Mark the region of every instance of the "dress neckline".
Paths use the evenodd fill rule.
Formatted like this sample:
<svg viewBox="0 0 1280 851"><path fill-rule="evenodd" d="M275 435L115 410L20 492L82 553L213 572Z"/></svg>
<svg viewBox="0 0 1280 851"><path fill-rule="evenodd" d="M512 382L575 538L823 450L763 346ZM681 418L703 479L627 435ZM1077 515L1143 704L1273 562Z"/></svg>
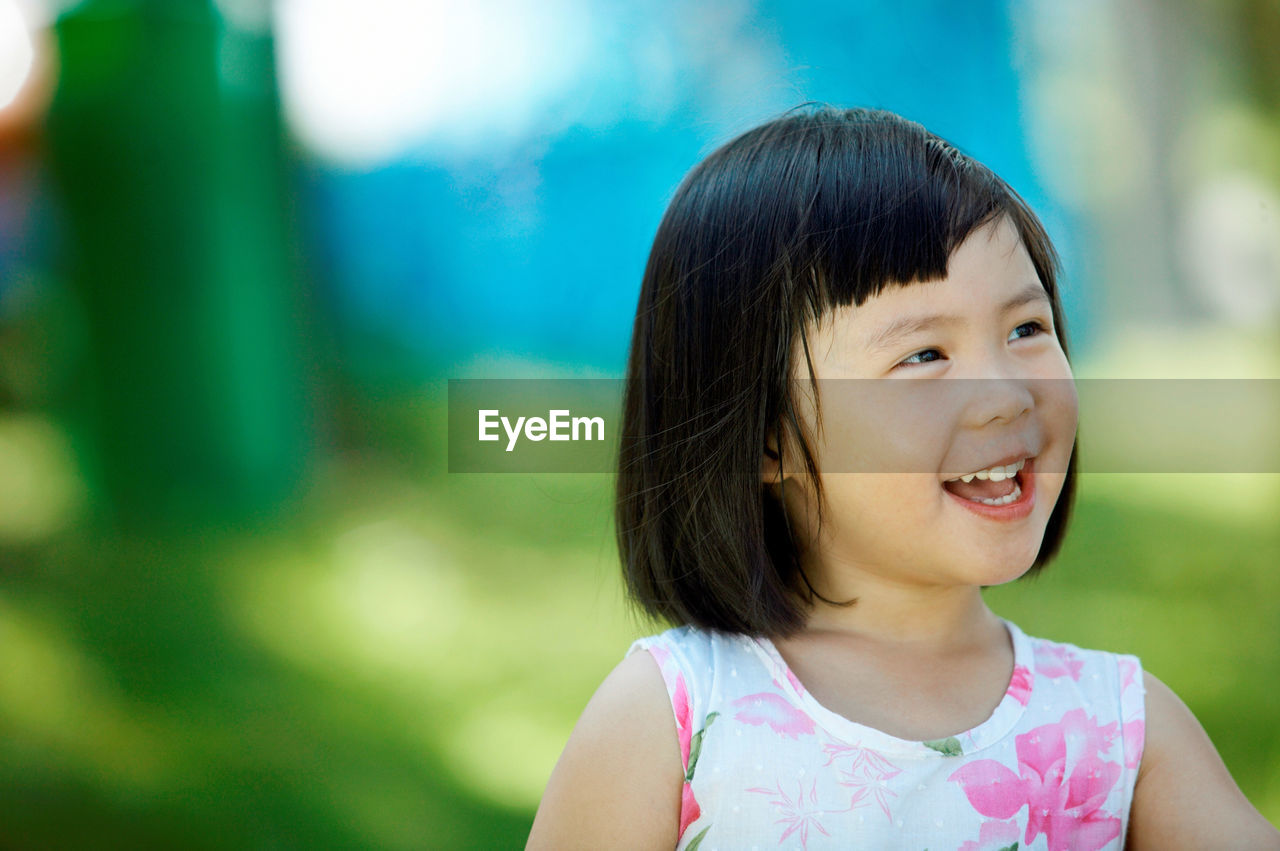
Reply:
<svg viewBox="0 0 1280 851"><path fill-rule="evenodd" d="M904 756L941 758L968 754L996 744L1014 730L1031 698L1034 682L1034 651L1027 636L1014 623L1001 619L1011 639L1014 652L1013 672L1002 699L987 719L969 730L938 740L916 741L899 738L881 730L853 721L821 704L800 682L769 637L747 637L747 643L760 659L784 694L831 734L851 745Z"/></svg>

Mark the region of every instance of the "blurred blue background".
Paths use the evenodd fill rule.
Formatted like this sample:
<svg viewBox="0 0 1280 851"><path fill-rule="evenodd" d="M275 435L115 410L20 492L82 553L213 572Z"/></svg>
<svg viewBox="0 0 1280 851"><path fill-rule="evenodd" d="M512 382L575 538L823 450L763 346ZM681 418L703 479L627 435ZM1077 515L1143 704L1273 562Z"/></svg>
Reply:
<svg viewBox="0 0 1280 851"><path fill-rule="evenodd" d="M658 220L680 176L711 149L735 134L807 100L887 107L927 124L1003 174L1045 216L1072 262L1081 254L1071 240L1070 213L1039 181L1025 137L1018 50L1013 22L1003 4L984 1L961 10L936 1L894 5L780 4L639 5L627 12L577 4L501 8L494 27L491 10L452 14L462 35L408 82L402 65L339 58L308 41L347 21L340 13L332 23L309 19L283 55L294 63L297 122L317 147L346 165L313 171L310 184L339 310L351 324L378 330L412 351L433 347L451 368L479 372L494 352L620 375L637 292L636 281ZM406 54L420 49L420 31L441 24L437 9L366 21L370 40L404 40ZM369 92L404 92L352 106L350 117L329 97L341 85L357 100ZM1091 327L1087 298L1071 290L1073 325L1083 339ZM305 77L309 62L326 67L323 76ZM366 121L361 129L348 127L356 115Z"/></svg>
<svg viewBox="0 0 1280 851"><path fill-rule="evenodd" d="M735 135L804 101L887 108L920 122L999 172L1040 214L1064 259L1063 289L1075 370L1080 377L1276 379L1280 371L1280 11L1268 0L908 3L655 2L625 6L589 0L476 3L209 0L0 0L0 671L0 844L16 848L478 848L522 846L544 783L582 705L635 636L654 630L624 608L612 535L607 475L448 475L444 458L447 378L620 377L648 246L675 185L699 159ZM1139 655L1195 710L1251 801L1280 823L1280 719L1272 685L1280 675L1280 481L1259 475L1086 475L1064 556L1038 580L990 590L993 607L1032 634Z"/></svg>

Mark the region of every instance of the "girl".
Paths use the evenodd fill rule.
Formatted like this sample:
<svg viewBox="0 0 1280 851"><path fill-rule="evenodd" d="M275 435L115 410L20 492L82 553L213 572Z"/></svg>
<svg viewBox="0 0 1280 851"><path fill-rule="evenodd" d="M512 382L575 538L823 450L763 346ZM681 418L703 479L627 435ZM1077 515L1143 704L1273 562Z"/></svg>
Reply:
<svg viewBox="0 0 1280 851"><path fill-rule="evenodd" d="M1029 637L987 609L979 590L1041 569L1062 543L1074 490L1076 407L1058 293L1056 252L1035 215L1003 180L924 128L885 111L819 109L795 112L750 131L711 154L681 184L659 228L643 280L628 367L617 496L618 540L629 592L642 608L676 626L637 642L589 702L549 782L531 833L529 848L848 848L961 849L1280 848L1280 836L1244 798L1193 715L1135 659Z"/></svg>

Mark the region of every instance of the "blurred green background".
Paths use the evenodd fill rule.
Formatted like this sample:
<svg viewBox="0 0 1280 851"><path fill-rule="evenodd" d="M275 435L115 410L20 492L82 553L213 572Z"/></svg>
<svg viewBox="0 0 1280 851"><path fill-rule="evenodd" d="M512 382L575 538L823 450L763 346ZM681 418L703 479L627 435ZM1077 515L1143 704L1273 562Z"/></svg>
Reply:
<svg viewBox="0 0 1280 851"><path fill-rule="evenodd" d="M806 99L891 108L923 122L1001 173L1037 208L1064 256L1066 301L1077 376L1147 378L1280 378L1280 10L1267 0L1177 0L1167 4L973 2L961 13L944 3L660 2L630 9L591 0L478 4L117 0L71 3L0 0L0 842L5 848L520 848L548 775L585 701L635 637L660 628L629 615L620 590L607 475L447 474L445 389L448 378L619 377L648 243L675 184L698 159L733 134ZM1097 474L1082 477L1076 518L1061 559L1039 578L988 591L994 608L1033 635L1136 654L1194 709L1251 802L1280 824L1280 476Z"/></svg>

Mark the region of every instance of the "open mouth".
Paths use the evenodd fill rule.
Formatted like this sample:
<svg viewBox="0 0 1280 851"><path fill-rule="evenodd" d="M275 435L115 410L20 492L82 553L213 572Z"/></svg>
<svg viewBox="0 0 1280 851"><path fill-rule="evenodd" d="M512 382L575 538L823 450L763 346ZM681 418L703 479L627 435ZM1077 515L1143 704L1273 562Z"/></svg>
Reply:
<svg viewBox="0 0 1280 851"><path fill-rule="evenodd" d="M977 503L995 507L1012 504L1022 498L1026 464L1030 464L1031 458L1024 458L1008 465L998 465L943 482L944 489L958 497Z"/></svg>

